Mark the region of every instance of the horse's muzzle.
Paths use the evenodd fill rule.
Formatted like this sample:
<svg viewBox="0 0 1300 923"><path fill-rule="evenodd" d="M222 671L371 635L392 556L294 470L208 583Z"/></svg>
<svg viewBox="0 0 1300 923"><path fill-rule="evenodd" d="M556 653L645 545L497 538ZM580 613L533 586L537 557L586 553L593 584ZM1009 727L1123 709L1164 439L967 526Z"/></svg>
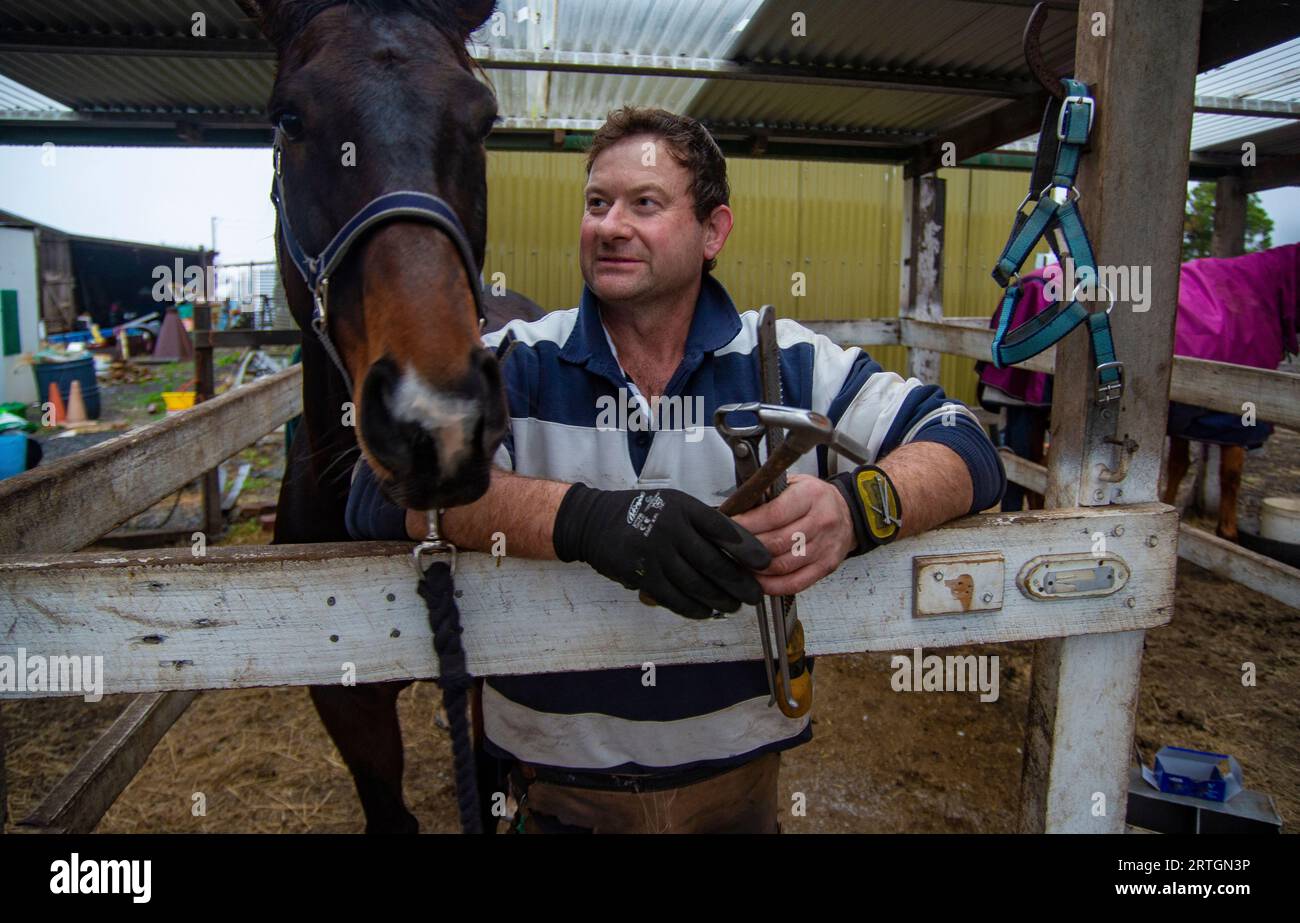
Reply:
<svg viewBox="0 0 1300 923"><path fill-rule="evenodd" d="M360 438L372 458L389 473L383 483L392 500L410 509L435 509L467 504L479 499L489 488L492 459L505 434L507 416L499 368L492 352L479 348L472 354L467 372L460 380L438 388L412 368L401 368L388 356L374 362L364 378L359 411Z"/></svg>

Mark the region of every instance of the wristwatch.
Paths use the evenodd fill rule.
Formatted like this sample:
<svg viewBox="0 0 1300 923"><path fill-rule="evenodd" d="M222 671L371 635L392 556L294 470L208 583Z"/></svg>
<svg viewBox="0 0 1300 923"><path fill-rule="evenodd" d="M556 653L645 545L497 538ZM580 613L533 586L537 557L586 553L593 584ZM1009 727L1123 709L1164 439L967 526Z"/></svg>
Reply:
<svg viewBox="0 0 1300 923"><path fill-rule="evenodd" d="M877 546L890 543L897 538L902 526L902 507L898 493L886 472L878 466L867 464L831 478L845 496L854 524L858 547L849 556L861 554Z"/></svg>

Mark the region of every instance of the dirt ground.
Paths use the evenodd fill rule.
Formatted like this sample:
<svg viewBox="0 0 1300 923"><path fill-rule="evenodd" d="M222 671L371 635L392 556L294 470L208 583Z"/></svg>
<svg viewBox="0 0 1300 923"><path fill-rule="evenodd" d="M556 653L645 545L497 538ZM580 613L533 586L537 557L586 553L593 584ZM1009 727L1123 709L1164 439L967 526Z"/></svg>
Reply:
<svg viewBox="0 0 1300 923"><path fill-rule="evenodd" d="M806 816L787 816L782 823L786 832L1010 832L1016 828L1022 744L1030 681L1031 643L966 648L954 653L995 654L1000 658L1000 698L983 704L976 693L894 693L889 653L822 658L817 662L814 742L783 757L781 780L783 804L805 795ZM1147 633L1135 743L1146 762L1165 744L1232 753L1242 763L1247 787L1271 794L1288 830L1300 814L1300 612L1180 561L1175 618L1169 626ZM317 718L304 688L204 693L179 719L98 827L101 832L357 832L364 824L349 775ZM55 699L4 703L9 735L10 822L26 817L130 697L110 697L97 704ZM456 828L449 741L434 720L439 694L431 683L416 683L402 694L400 708L406 743L406 797L424 832L450 832ZM1281 430L1246 466L1242 521L1250 524L1261 497L1297 490L1300 436ZM283 442L268 436L255 448L263 478L279 477ZM230 541L266 542L255 520L232 529ZM1242 686L1242 663L1256 664L1258 685ZM193 816L194 794L206 798L206 816Z"/></svg>

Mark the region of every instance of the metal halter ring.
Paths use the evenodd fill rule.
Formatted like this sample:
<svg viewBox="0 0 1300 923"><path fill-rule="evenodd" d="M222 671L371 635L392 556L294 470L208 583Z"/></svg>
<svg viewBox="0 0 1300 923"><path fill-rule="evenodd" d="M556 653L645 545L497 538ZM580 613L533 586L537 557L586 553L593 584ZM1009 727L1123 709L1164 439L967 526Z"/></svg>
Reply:
<svg viewBox="0 0 1300 923"><path fill-rule="evenodd" d="M425 539L413 549L413 563L418 577L423 578L426 568L423 560L426 555L431 557L441 554L451 554L450 571L453 577L456 571L457 557L457 550L456 546L442 539L440 532L440 521L442 510L427 510L428 532Z"/></svg>
<svg viewBox="0 0 1300 923"><path fill-rule="evenodd" d="M1095 281L1095 288L1102 290L1109 296L1108 301L1108 305L1105 313L1109 316L1115 305L1115 298L1113 292L1098 281ZM1071 301L1077 302L1080 289L1084 286L1086 279L1077 283L1072 292L1071 297Z"/></svg>
<svg viewBox="0 0 1300 923"><path fill-rule="evenodd" d="M1081 196L1077 186L1072 184L1068 187L1060 186L1053 184L1049 184L1038 192L1037 198L1040 200L1050 191L1060 189L1067 189L1064 203L1054 198L1059 204L1066 204L1066 202L1077 202ZM1070 193L1073 193L1073 199L1070 199Z"/></svg>

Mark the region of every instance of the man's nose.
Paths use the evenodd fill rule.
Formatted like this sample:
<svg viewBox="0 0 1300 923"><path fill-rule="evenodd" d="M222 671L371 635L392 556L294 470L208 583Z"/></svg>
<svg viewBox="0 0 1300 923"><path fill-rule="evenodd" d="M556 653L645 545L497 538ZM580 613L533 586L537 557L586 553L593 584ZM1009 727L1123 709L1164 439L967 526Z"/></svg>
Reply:
<svg viewBox="0 0 1300 923"><path fill-rule="evenodd" d="M598 224L598 232L603 239L616 239L629 237L631 234L627 211L621 202L614 202Z"/></svg>

